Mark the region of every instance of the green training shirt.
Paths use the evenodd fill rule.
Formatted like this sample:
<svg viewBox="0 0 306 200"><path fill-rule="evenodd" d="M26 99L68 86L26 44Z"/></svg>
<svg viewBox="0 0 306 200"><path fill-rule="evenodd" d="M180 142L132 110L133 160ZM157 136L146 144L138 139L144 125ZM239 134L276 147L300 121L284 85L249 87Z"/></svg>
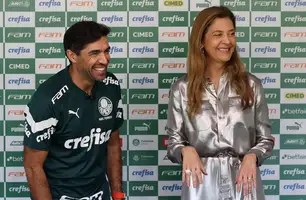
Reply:
<svg viewBox="0 0 306 200"><path fill-rule="evenodd" d="M107 166L107 141L109 140L111 133L120 128L123 123L123 111L121 97L121 91L118 79L112 73L108 72L105 80L96 82L92 90L92 96L89 96L72 82L68 67L59 72L40 85L25 109L25 122L24 145L30 148L39 150L48 151L48 155L44 163L44 170L46 174L52 195L54 200L68 200L77 199L100 200L103 196L103 200L108 200L110 197L109 184L106 176Z"/></svg>

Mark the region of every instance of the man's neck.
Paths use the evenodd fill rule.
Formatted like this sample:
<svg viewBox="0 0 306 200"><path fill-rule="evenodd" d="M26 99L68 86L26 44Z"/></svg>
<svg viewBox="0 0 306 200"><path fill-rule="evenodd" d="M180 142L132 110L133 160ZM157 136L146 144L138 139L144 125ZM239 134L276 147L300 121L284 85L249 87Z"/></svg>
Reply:
<svg viewBox="0 0 306 200"><path fill-rule="evenodd" d="M84 75L80 74L78 70L76 70L76 66L72 66L72 64L69 68L69 72L72 80L74 84L89 95L91 95L91 93L94 83L95 82L84 77Z"/></svg>

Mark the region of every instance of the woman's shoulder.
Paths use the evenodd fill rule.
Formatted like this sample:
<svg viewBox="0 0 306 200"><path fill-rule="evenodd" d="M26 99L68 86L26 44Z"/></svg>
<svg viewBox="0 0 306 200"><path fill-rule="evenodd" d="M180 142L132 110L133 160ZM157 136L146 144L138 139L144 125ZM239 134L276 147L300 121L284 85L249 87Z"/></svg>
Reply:
<svg viewBox="0 0 306 200"><path fill-rule="evenodd" d="M262 80L253 74L249 72L246 72L246 76L247 76L251 86L261 86L262 84Z"/></svg>
<svg viewBox="0 0 306 200"><path fill-rule="evenodd" d="M171 86L171 90L180 90L181 88L185 88L187 85L187 74L184 75L176 80Z"/></svg>

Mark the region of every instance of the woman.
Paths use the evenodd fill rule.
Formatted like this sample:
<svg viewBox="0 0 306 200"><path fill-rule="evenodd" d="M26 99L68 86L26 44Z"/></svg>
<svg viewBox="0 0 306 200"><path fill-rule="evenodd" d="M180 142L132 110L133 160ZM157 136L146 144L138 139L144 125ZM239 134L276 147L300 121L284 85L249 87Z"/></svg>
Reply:
<svg viewBox="0 0 306 200"><path fill-rule="evenodd" d="M244 65L240 60L237 50L235 34L236 25L233 13L227 7L210 7L200 12L196 18L192 28L189 46L188 61L188 73L171 86L166 131L169 136L168 145L168 157L172 162L183 164L183 175L182 200L211 200L254 199L265 200L259 169L265 159L271 155L274 143L271 133L271 127L269 123L268 108L265 100L264 91L260 80L253 75L245 71Z"/></svg>

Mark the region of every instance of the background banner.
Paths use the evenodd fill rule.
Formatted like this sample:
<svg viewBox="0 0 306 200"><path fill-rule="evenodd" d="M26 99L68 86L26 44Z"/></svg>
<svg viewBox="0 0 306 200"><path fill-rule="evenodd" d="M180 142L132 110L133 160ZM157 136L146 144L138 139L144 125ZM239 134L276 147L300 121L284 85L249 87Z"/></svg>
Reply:
<svg viewBox="0 0 306 200"><path fill-rule="evenodd" d="M186 60L190 31L195 17L200 10L215 5L226 5L236 14L239 52L248 70L261 79L264 86L276 145L271 158L267 160L261 168L261 174L264 181L264 188L267 200L302 200L306 198L306 79L306 0L176 0L66 0L2 0L0 4L0 153L0 200L29 200L29 191L23 166L23 110L36 88L53 74L65 68L68 63L65 57L62 42L65 30L74 23L83 20L93 20L108 25L113 29L109 37L111 48L111 63L108 69L116 74L121 83L125 117L126 121L121 129L122 136L124 187L130 200L179 200L181 189L181 166L171 163L166 156L167 136L164 131L167 114L168 91L171 84L186 72Z"/></svg>

